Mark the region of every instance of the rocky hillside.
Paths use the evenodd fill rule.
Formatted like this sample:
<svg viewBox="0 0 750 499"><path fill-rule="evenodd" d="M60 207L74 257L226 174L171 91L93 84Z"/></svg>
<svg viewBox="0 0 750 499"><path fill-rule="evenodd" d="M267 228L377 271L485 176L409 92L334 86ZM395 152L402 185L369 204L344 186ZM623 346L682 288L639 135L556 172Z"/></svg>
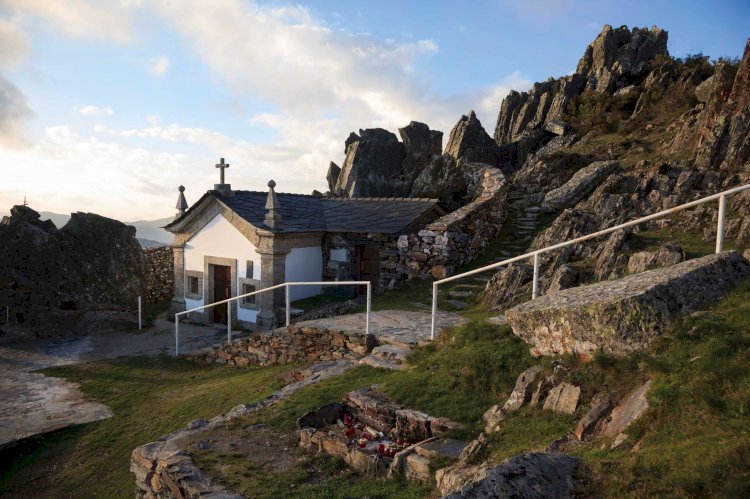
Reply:
<svg viewBox="0 0 750 499"><path fill-rule="evenodd" d="M144 256L135 236L135 229L120 222L93 214L74 213L68 223L58 230L50 220L41 221L39 213L26 206L13 206L10 217L4 217L0 225L0 305L9 307L11 319L10 326L3 324L4 329L19 327L31 330L35 334L49 334L59 328L69 319L74 321L83 311L99 309L132 309L144 285Z"/></svg>
<svg viewBox="0 0 750 499"><path fill-rule="evenodd" d="M386 130L362 130L346 139L346 159L342 168L332 164L328 176L332 195L437 197L451 211L473 200L472 173L480 162L499 169L510 179L510 214L502 237L514 240L513 255L583 235L736 186L750 181L750 39L741 60L712 60L700 54L680 59L669 56L667 31L656 27L649 29L607 26L584 51L574 74L536 83L528 92L511 91L502 101L492 138L472 112L458 119L440 155L439 133L416 121L400 130L402 142ZM707 205L655 223L543 256L540 291L555 290L679 262L685 258L685 243L671 240L680 232L707 247L715 233L717 206ZM530 294L531 264L517 263L495 275L484 293L487 304L502 311ZM742 249L750 239L750 192L731 197L726 230L729 245Z"/></svg>

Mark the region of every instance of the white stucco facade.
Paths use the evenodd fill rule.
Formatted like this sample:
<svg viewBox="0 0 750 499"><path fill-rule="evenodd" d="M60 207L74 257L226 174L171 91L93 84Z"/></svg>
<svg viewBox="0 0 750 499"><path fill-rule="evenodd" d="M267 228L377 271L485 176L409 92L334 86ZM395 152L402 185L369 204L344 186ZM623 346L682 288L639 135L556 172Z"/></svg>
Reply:
<svg viewBox="0 0 750 499"><path fill-rule="evenodd" d="M235 273L237 281L233 284L237 290L241 289L239 279L246 277L261 280L261 259L256 247L219 213L184 244L185 275L189 271L205 272L205 257L225 258L236 261ZM322 250L320 246L311 247L293 248L287 255L285 261L285 281L322 281L323 261ZM321 286L298 286L291 289L291 299L295 300L321 294ZM236 319L252 323L257 322L258 311L238 307ZM204 306L204 299L190 299L185 297L186 309ZM212 285L208 280L208 276L204 274L202 281L203 287L201 295L206 296L206 287ZM247 275L248 262L252 262L253 269L252 276ZM198 313L208 313L204 310Z"/></svg>
<svg viewBox="0 0 750 499"><path fill-rule="evenodd" d="M320 246L295 248L286 256L285 267L285 282L311 282L322 281L323 261L322 250ZM291 300L296 300L321 294L321 286L295 286L291 288Z"/></svg>
<svg viewBox="0 0 750 499"><path fill-rule="evenodd" d="M237 261L236 275L241 278L246 276L248 260L253 262L253 279L260 279L261 265L260 255L256 251L256 247L222 216L217 215L190 239L185 243L185 270L204 271L204 256L227 258ZM237 312L237 319L255 323L258 311L239 308ZM205 305L203 300L185 299L187 309ZM202 293L205 297L205 287L211 285L204 274ZM239 289L239 284L235 283L236 289Z"/></svg>

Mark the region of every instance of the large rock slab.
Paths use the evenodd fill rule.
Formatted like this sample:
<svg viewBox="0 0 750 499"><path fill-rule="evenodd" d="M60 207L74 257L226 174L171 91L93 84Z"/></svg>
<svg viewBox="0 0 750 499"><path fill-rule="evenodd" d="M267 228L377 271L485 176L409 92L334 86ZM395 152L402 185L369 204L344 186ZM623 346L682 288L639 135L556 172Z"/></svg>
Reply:
<svg viewBox="0 0 750 499"><path fill-rule="evenodd" d="M534 498L558 498L569 497L574 486L573 474L580 461L572 456L560 453L545 453L531 452L518 455L506 460L494 467L477 474L478 480L444 497L454 499L470 497L475 498L505 497Z"/></svg>
<svg viewBox="0 0 750 499"><path fill-rule="evenodd" d="M568 207L572 207L592 191L611 173L620 165L617 161L596 161L578 171L570 178L570 180L560 187L547 193L542 204L542 209L549 212L557 211Z"/></svg>
<svg viewBox="0 0 750 499"><path fill-rule="evenodd" d="M681 314L695 311L717 300L744 278L750 275L750 264L736 252L731 251L682 262L671 267L653 270L616 280L563 290L520 305L505 312L515 334L531 345L533 355L556 355L571 353L587 358L599 352L624 354L645 348L651 340L660 335L673 320Z"/></svg>

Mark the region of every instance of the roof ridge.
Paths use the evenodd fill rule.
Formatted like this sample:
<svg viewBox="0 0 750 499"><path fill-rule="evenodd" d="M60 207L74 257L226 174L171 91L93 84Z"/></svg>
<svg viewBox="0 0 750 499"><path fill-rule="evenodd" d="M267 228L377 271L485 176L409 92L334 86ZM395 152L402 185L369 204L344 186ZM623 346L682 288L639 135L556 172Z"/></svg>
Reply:
<svg viewBox="0 0 750 499"><path fill-rule="evenodd" d="M355 197L331 196L323 196L322 199L334 200L339 201L397 201L420 202L431 202L435 203L440 200L436 198L424 198L392 197Z"/></svg>

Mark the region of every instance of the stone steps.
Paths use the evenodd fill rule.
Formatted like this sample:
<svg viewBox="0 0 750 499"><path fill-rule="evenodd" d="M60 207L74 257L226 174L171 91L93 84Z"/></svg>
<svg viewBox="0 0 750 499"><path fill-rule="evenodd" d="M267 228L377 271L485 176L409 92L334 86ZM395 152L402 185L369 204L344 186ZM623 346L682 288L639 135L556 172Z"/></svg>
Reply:
<svg viewBox="0 0 750 499"><path fill-rule="evenodd" d="M463 299L472 298L476 296L476 293L473 291L452 290L448 292L448 296L451 298L458 299Z"/></svg>

